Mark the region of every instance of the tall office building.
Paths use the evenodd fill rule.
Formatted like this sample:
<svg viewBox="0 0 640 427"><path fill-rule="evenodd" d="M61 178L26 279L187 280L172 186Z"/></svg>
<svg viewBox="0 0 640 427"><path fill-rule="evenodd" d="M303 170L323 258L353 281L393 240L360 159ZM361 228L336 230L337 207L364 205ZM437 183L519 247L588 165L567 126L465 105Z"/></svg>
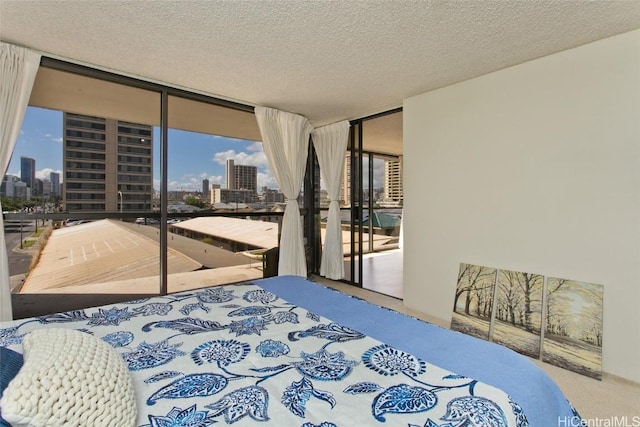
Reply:
<svg viewBox="0 0 640 427"><path fill-rule="evenodd" d="M44 193L44 184L43 180L36 178L35 178L32 185L31 190L33 196L42 196Z"/></svg>
<svg viewBox="0 0 640 427"><path fill-rule="evenodd" d="M239 165L235 165L234 160L228 159L226 163L226 168L227 189L240 190L249 190L256 194L257 192L257 166Z"/></svg>
<svg viewBox="0 0 640 427"><path fill-rule="evenodd" d="M63 117L64 137L63 160L64 187L63 203L68 212L94 212L151 211L153 188L152 182L153 143L151 126L97 117L65 113Z"/></svg>
<svg viewBox="0 0 640 427"><path fill-rule="evenodd" d="M384 200L387 201L399 202L403 200L402 170L402 158L398 160L385 160L384 165Z"/></svg>
<svg viewBox="0 0 640 427"><path fill-rule="evenodd" d="M203 199L205 200L209 198L209 192L210 190L209 181L208 179L204 179L202 182L202 189Z"/></svg>
<svg viewBox="0 0 640 427"><path fill-rule="evenodd" d="M25 183L27 187L33 190L35 183L35 171L36 173L35 159L23 156L20 158L21 168L20 175L21 181Z"/></svg>
<svg viewBox="0 0 640 427"><path fill-rule="evenodd" d="M45 196L51 196L51 189L52 187L51 182L49 179L45 179L41 182L43 183L43 188L42 195Z"/></svg>
<svg viewBox="0 0 640 427"><path fill-rule="evenodd" d="M60 174L56 172L50 172L51 191L52 196L53 195L59 196L61 195L60 188Z"/></svg>

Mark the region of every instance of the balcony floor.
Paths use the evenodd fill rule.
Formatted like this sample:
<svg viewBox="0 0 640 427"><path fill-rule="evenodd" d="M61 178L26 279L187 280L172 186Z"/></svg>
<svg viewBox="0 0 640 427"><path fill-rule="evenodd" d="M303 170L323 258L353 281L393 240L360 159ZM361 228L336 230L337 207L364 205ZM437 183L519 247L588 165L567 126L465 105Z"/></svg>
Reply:
<svg viewBox="0 0 640 427"><path fill-rule="evenodd" d="M364 289L370 290L400 299L403 299L403 253L401 249L395 249L386 251L364 254L362 257L363 268L362 269L362 284ZM350 273L350 268L349 259L345 263L345 271L348 277Z"/></svg>

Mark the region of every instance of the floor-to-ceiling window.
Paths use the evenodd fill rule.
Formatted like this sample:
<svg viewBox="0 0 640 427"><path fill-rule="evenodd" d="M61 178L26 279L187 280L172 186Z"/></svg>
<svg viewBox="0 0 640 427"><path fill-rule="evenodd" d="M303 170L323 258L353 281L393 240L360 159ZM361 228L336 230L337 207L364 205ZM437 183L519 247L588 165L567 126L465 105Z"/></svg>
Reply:
<svg viewBox="0 0 640 427"><path fill-rule="evenodd" d="M164 293L214 284L235 282L264 276L262 253L277 246L283 198L263 155L258 127L250 107L44 58L38 73L21 133L0 190L4 212L11 281L14 297L14 314L31 315L23 302L31 296L52 311L129 299L137 295Z"/></svg>
<svg viewBox="0 0 640 427"><path fill-rule="evenodd" d="M160 124L161 93L154 89L133 86L58 67L41 66L37 75L21 131L8 168L3 178L7 184L2 192L3 208L9 212L5 217L11 286L16 297L15 312L19 314L25 300L36 301L40 305L56 306L57 302L83 299L70 295L109 294L103 299L108 302L119 293L145 294L158 292L159 250L157 244L123 227L128 214L152 210L155 130Z"/></svg>
<svg viewBox="0 0 640 427"><path fill-rule="evenodd" d="M169 247L181 247L180 253L198 261L203 267L197 274L169 276L168 284L169 292L180 290L195 282L215 284L255 279L263 276L263 257L266 251L278 246L280 215L279 210L285 200L270 169L260 141L261 137L253 112L216 105L185 94L168 96L168 180L166 234Z"/></svg>

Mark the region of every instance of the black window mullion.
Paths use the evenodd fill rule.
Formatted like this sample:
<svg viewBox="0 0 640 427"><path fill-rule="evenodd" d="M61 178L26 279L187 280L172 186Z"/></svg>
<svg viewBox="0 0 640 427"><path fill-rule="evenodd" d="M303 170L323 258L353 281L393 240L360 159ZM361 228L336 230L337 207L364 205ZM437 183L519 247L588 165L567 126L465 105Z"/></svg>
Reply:
<svg viewBox="0 0 640 427"><path fill-rule="evenodd" d="M161 94L161 120L160 143L160 161L161 173L160 178L161 182L160 187L160 294L165 296L168 292L168 250L167 227L168 193L168 92L164 89Z"/></svg>

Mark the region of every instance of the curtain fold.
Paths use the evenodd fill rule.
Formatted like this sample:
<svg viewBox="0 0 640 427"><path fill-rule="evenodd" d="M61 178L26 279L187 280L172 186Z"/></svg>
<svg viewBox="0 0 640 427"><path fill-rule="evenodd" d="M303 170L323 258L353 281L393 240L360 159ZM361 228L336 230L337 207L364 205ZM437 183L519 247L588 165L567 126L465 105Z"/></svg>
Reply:
<svg viewBox="0 0 640 427"><path fill-rule="evenodd" d="M21 129L24 116L40 61L40 55L27 49L6 43L0 41L0 169L2 173L0 177L4 177L10 161L13 150ZM8 255L5 241L3 220L0 215L0 321L12 320L11 293L8 266Z"/></svg>
<svg viewBox="0 0 640 427"><path fill-rule="evenodd" d="M278 275L293 275L306 277L307 273L302 224L297 200L302 184L305 172L311 126L307 119L302 116L265 107L257 106L254 111L262 137L263 147L270 167L287 201L282 223L278 270Z"/></svg>
<svg viewBox="0 0 640 427"><path fill-rule="evenodd" d="M325 184L325 188L330 198L330 202L321 262L320 274L327 278L336 280L344 278L344 254L342 236L339 200L342 181L345 154L348 142L349 130L350 125L348 121L344 121L317 128L312 131L312 139L318 158L321 174Z"/></svg>

